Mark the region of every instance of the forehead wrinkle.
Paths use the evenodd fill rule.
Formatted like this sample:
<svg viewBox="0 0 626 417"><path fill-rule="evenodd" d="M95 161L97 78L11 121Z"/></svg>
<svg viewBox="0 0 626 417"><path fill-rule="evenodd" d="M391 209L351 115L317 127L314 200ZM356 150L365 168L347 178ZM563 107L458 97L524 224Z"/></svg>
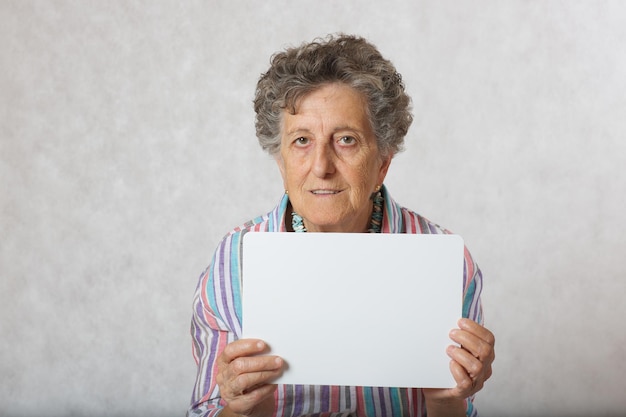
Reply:
<svg viewBox="0 0 626 417"><path fill-rule="evenodd" d="M285 132L286 135L291 135L299 132L306 133L314 133L314 130L318 130L316 126L320 126L320 131L325 132L326 128L326 122L325 118L319 115L300 115L299 121L297 123L293 128ZM343 123L339 121L337 126L333 127L331 131L334 134L343 131L349 131L354 132L362 136L364 136L367 132L357 127L350 124ZM290 119L299 115L297 114L291 115ZM283 118L283 128L286 123L285 118ZM305 119L316 119L316 121L309 121ZM290 124L294 124L293 120L289 120ZM310 123L316 129L309 127ZM332 119L329 123L333 123ZM304 122L300 122L303 120L304 118Z"/></svg>
<svg viewBox="0 0 626 417"><path fill-rule="evenodd" d="M293 127L285 132L286 135L291 135L300 132L314 134L320 127L323 133L325 129L325 124L324 117L318 113L314 114L308 114L297 113L293 114L284 114L283 123L283 128L286 128L287 123Z"/></svg>
<svg viewBox="0 0 626 417"><path fill-rule="evenodd" d="M291 135L300 131L314 135L320 131L325 137L329 134L334 134L342 130L350 130L362 136L366 135L368 129L375 133L369 117L369 113L366 100L362 93L338 82L336 85L331 84L323 86L301 97L295 102L291 111L284 109L281 115L283 129L286 129L286 119L290 119L290 123L293 127L287 131L283 130L285 135ZM340 108L341 117L334 113L329 112L328 107L332 107L332 103L338 99L342 99L345 97L341 91L331 90L318 97L316 101L312 102L308 98L329 87L345 87L355 93L359 105L357 120L352 120L358 124L363 124L362 129L346 124L345 115L349 118L354 119L354 109L350 109ZM293 123L294 119L297 119L297 124ZM336 123L336 127L331 125Z"/></svg>

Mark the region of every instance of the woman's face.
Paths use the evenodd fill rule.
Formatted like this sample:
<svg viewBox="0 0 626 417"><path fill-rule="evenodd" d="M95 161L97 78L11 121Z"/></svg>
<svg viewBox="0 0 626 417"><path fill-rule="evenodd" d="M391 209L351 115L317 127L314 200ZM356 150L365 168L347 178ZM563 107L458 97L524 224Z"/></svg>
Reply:
<svg viewBox="0 0 626 417"><path fill-rule="evenodd" d="M367 117L365 99L359 92L343 84L335 83L323 86L307 95L297 103L295 115L284 110L282 124L280 152L276 159L294 211L303 217L306 228L312 232L364 232L368 228L372 209L371 195L384 179L392 157L382 158L379 153L375 135Z"/></svg>

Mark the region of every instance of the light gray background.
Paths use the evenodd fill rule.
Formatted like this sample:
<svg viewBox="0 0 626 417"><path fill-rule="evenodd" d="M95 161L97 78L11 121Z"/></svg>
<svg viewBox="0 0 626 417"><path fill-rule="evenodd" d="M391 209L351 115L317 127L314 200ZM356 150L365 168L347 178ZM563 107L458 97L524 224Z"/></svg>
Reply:
<svg viewBox="0 0 626 417"><path fill-rule="evenodd" d="M485 273L484 316L498 339L494 374L476 403L484 416L611 415L626 410L625 258L626 122L626 3L619 1L320 1L14 1L0 0L0 414L4 416L79 416L183 415L195 376L188 332L193 290L219 239L231 228L274 207L283 190L275 163L259 149L254 136L251 102L255 83L275 50L331 32L343 31L367 36L397 65L413 98L416 119L407 139L407 150L393 161L387 184L396 200L462 235Z"/></svg>

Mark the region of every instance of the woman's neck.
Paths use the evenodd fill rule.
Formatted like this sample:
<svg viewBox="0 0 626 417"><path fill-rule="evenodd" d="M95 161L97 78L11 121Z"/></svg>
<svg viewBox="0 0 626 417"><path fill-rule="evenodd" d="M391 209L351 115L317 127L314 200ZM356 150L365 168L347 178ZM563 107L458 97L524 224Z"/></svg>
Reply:
<svg viewBox="0 0 626 417"><path fill-rule="evenodd" d="M352 224L321 226L310 223L295 212L290 201L287 207L287 213L291 213L291 217L285 215L285 226L288 231L299 232L310 232L363 233L367 232L374 233L380 233L382 229L383 211L383 205L384 201L381 191L378 191L371 196L372 202L366 215Z"/></svg>

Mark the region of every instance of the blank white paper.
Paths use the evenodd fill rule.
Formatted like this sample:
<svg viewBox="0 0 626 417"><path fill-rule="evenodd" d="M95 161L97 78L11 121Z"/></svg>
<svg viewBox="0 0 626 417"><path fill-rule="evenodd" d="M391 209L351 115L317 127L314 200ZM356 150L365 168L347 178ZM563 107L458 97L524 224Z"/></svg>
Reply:
<svg viewBox="0 0 626 417"><path fill-rule="evenodd" d="M283 357L289 366L277 383L288 384L452 388L455 384L449 369L450 358L444 352L451 343L449 333L462 314L463 270L464 243L459 235L324 233L252 233L244 235L243 252L243 338L260 338L269 344L272 353Z"/></svg>

